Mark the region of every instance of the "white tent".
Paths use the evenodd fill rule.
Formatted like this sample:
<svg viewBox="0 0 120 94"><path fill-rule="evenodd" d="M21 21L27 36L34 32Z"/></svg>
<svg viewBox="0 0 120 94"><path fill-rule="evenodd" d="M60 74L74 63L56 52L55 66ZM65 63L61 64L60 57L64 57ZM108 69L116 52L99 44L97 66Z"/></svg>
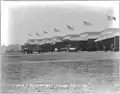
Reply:
<svg viewBox="0 0 120 94"><path fill-rule="evenodd" d="M55 36L54 38L53 36L49 42L50 43L62 42L62 36Z"/></svg>
<svg viewBox="0 0 120 94"><path fill-rule="evenodd" d="M99 39L95 40L96 42L99 41L103 40L117 36L120 36L120 30L118 29L106 29L107 31L102 32L98 38Z"/></svg>
<svg viewBox="0 0 120 94"><path fill-rule="evenodd" d="M87 40L86 36L87 37L86 35L82 35L78 34L76 35L66 35L68 36L64 37L64 41L65 40L78 41L82 41Z"/></svg>
<svg viewBox="0 0 120 94"><path fill-rule="evenodd" d="M73 37L75 38L71 38L70 40L75 41L83 41L87 40L86 37Z"/></svg>

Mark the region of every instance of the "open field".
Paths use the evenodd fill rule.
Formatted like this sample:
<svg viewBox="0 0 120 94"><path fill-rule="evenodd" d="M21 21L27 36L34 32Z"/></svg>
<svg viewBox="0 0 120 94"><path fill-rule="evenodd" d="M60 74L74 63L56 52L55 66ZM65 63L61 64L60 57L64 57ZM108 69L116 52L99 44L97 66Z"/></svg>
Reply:
<svg viewBox="0 0 120 94"><path fill-rule="evenodd" d="M118 52L76 52L78 53L74 52L71 53L67 52L59 52L52 54L54 53L48 52L50 53L46 53L36 54L38 55L34 54L31 54L27 55L29 54L17 53L10 53L2 55L3 56L8 57L4 60L8 59L11 60L18 60L22 61L20 60L35 61L40 61L55 60L79 60L83 59L81 60L86 59L84 60L89 59L97 59L95 60L102 59L112 59L116 58L114 59L119 59L120 53ZM13 59L10 59L11 58Z"/></svg>
<svg viewBox="0 0 120 94"><path fill-rule="evenodd" d="M63 93L66 94L89 94L94 91L94 93L92 94L119 94L118 92L120 88L118 87L119 83L119 53L106 52L91 52L71 53L66 53L62 52L64 53L55 53L54 55L51 53L46 53L38 55L27 55L21 54L17 55L10 55L2 56L2 74L3 90L4 94L11 91L12 92L8 94L13 94L13 92L17 92L22 91L27 93L20 93L23 94L30 94L31 91L31 94L59 94ZM54 85L55 84L63 85L67 84L68 85L72 84L84 86L82 85L88 85L88 88L84 89L83 87L75 87L77 88L70 87L62 88L49 87L45 88L41 87L36 87L32 88L30 87L25 90L24 91L25 87L21 87L23 88L21 90L20 87L14 88L13 89L11 85L15 85L19 84L33 84L31 85L40 84L50 84ZM87 64L88 70L89 71L85 71L85 67ZM108 92L112 92L113 93L108 93ZM28 91L29 93L26 92ZM19 93L14 93L17 94Z"/></svg>

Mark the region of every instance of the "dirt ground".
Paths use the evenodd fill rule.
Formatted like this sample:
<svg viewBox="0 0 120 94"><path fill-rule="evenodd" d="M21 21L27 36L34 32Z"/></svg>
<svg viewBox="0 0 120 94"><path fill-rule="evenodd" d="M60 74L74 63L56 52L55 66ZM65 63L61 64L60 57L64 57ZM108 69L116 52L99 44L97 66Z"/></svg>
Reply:
<svg viewBox="0 0 120 94"><path fill-rule="evenodd" d="M38 55L25 55L21 54L17 55L2 56L2 85L2 94L53 94L62 94L60 93L69 94L120 94L119 71L119 61L118 54L120 53L116 53L106 52L108 53L100 52L94 52L70 53L66 53L62 52L64 53L55 53L54 55L51 53L46 53ZM86 65L88 68L87 72L86 70Z"/></svg>

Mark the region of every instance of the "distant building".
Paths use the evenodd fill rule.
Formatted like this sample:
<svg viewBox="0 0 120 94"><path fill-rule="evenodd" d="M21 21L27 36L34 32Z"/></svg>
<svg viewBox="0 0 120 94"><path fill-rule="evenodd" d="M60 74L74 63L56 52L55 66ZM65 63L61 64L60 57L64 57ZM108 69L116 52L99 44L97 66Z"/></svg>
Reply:
<svg viewBox="0 0 120 94"><path fill-rule="evenodd" d="M119 43L120 29L118 28L108 28L104 30L103 30L96 40L94 41L97 43L98 47L101 45L102 45L104 50L107 51L119 51Z"/></svg>
<svg viewBox="0 0 120 94"><path fill-rule="evenodd" d="M88 31L90 32L85 32L78 34L72 34L64 36L56 36L51 38L37 39L28 39L25 44L26 45L22 46L22 49L25 48L29 49L32 53L32 51L37 51L41 52L40 51L46 52L53 51L56 47L59 51L59 49L70 46L73 47L77 48L77 50L84 51L112 51L114 48L114 51L119 51L119 41L120 29L116 28L108 28L101 31L93 32Z"/></svg>
<svg viewBox="0 0 120 94"><path fill-rule="evenodd" d="M10 44L12 45L4 46L1 47L3 52L10 52L17 51L21 51L21 45L17 44Z"/></svg>

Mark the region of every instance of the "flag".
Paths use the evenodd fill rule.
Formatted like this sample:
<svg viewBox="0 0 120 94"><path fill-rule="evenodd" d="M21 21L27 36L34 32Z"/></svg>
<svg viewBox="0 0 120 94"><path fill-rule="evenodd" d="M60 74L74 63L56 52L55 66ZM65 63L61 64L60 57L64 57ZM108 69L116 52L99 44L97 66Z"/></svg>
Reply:
<svg viewBox="0 0 120 94"><path fill-rule="evenodd" d="M115 17L106 15L108 20L109 21L116 20L116 18Z"/></svg>
<svg viewBox="0 0 120 94"><path fill-rule="evenodd" d="M68 30L72 30L73 32L74 28L68 25L67 26Z"/></svg>
<svg viewBox="0 0 120 94"><path fill-rule="evenodd" d="M28 36L32 36L29 32L28 35Z"/></svg>
<svg viewBox="0 0 120 94"><path fill-rule="evenodd" d="M40 34L38 33L35 34L38 36L40 36Z"/></svg>
<svg viewBox="0 0 120 94"><path fill-rule="evenodd" d="M59 29L54 28L53 30L56 32L60 32Z"/></svg>
<svg viewBox="0 0 120 94"><path fill-rule="evenodd" d="M92 25L92 23L85 21L83 21L84 25L84 26L88 26Z"/></svg>
<svg viewBox="0 0 120 94"><path fill-rule="evenodd" d="M45 31L43 32L46 34L49 32Z"/></svg>

